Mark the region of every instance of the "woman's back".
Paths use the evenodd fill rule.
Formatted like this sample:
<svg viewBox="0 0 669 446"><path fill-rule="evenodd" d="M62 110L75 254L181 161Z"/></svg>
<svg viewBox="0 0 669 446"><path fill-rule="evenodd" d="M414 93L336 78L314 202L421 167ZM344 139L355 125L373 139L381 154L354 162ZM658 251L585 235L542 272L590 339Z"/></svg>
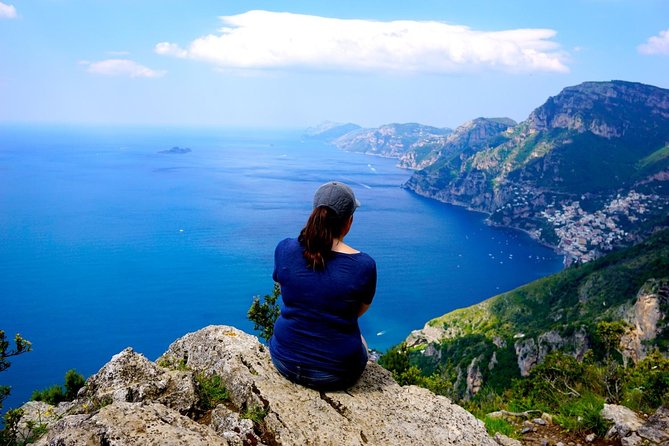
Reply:
<svg viewBox="0 0 669 446"><path fill-rule="evenodd" d="M360 367L360 361L367 361L358 325L358 315L361 305L369 305L374 295L376 284L376 265L371 257L361 252L350 254L333 252L324 270L315 270L306 266L302 246L296 239L286 239L279 243L275 251L275 261L274 280L281 284L283 304L280 316L275 325L274 334L270 347L272 355L284 362L295 363L339 373L344 373Z"/></svg>

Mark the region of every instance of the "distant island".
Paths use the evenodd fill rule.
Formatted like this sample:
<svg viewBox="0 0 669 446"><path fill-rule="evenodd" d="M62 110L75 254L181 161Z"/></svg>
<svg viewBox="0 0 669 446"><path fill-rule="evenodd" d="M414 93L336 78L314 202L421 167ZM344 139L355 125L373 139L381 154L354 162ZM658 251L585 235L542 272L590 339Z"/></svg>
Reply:
<svg viewBox="0 0 669 446"><path fill-rule="evenodd" d="M183 154L188 153L192 151L191 149L186 147L182 148L182 147L175 146L170 149L163 150L158 152L158 153L163 154Z"/></svg>

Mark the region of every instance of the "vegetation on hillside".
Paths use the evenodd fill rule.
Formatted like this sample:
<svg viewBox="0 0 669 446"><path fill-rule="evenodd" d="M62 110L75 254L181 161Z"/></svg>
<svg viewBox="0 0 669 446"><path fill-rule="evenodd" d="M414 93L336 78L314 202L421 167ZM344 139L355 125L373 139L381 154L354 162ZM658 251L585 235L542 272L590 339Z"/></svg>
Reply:
<svg viewBox="0 0 669 446"><path fill-rule="evenodd" d="M648 356L635 364L624 361L619 348L621 337L631 329L623 317L634 303L638 294L663 293L669 286L669 230L663 230L642 243L583 265L576 265L563 271L465 309L458 310L430 321L429 325L443 329L444 338L438 343L409 346L404 343L389 350L378 362L391 371L398 383L420 385L459 402L486 422L495 423L494 429L499 429L499 420L486 419L486 413L502 410L520 412L535 410L553 414L555 421L567 430L601 433L606 427L598 415L604 402L622 404L646 414L669 400L669 318L658 321L658 336L646 345ZM549 353L525 377L521 377L515 345L525 340L537 340L547 332L555 333L563 342L560 347ZM467 375L476 366L483 385L475 395L468 387ZM660 311L669 315L669 299L661 298Z"/></svg>
<svg viewBox="0 0 669 446"><path fill-rule="evenodd" d="M630 248L618 251L585 264L577 264L558 273L541 279L468 308L455 311L430 321L429 325L455 330L461 335L480 334L491 340L495 336L510 338L519 333L530 337L554 329L567 332L584 325L592 329L594 321L619 319L620 306L626 304L631 305L642 286L651 279L669 278L669 230L662 230L645 241Z"/></svg>

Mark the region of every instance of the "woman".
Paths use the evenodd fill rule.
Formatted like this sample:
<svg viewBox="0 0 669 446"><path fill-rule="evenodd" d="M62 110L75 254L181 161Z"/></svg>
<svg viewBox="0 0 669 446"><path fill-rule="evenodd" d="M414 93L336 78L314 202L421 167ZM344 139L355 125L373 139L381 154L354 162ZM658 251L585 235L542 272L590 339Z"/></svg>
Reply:
<svg viewBox="0 0 669 446"><path fill-rule="evenodd" d="M321 186L314 195L312 213L297 239L287 238L276 246L273 279L281 285L283 306L274 327L274 333L269 343L271 357L278 371L291 381L320 390L336 390L348 388L358 380L367 363L367 349L359 330L358 319L370 306L376 290L376 264L370 256L347 245L344 240L352 225L354 211L360 205L350 187L340 182L330 182Z"/></svg>

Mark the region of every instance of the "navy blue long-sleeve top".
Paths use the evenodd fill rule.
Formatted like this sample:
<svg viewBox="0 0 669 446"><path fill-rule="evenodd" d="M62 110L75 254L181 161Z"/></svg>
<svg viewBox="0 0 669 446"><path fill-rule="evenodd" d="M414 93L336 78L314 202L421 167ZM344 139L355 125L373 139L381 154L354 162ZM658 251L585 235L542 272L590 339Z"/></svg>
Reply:
<svg viewBox="0 0 669 446"><path fill-rule="evenodd" d="M282 241L276 246L273 279L281 285L283 303L280 315L275 324L273 337L270 341L270 354L285 363L305 366L336 373L354 372L363 368L366 361L366 352L363 346L358 321L358 313L362 304L371 304L376 288L376 263L370 256L362 252L353 254L333 252L331 257L327 259L325 269L321 271L316 271L308 267L303 256L303 248L297 240L289 238Z"/></svg>

